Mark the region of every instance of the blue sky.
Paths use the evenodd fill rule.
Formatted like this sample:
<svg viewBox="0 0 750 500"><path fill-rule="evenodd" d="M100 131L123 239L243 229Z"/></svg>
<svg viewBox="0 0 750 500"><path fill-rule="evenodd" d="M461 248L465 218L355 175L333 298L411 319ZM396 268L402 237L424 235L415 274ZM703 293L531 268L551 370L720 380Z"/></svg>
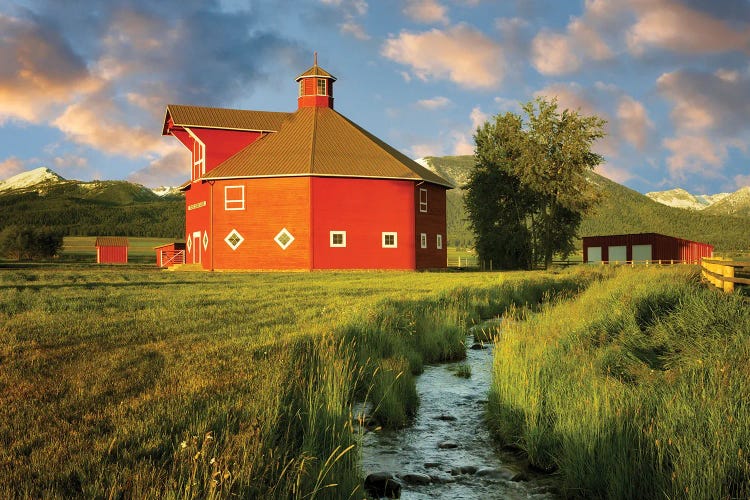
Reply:
<svg viewBox="0 0 750 500"><path fill-rule="evenodd" d="M606 118L608 135L595 148L607 158L598 172L641 192L682 187L699 194L732 191L750 184L750 0L302 0L154 0L107 1L11 0L0 5L0 179L43 165L73 179L127 179L151 186L180 184L190 175L188 154L174 138L160 136L165 104L172 103L292 112L296 107L295 77L311 65L313 51L318 51L320 65L336 76L335 109L412 157L471 154L475 127L497 113L519 110L518 104L538 96L557 97L561 106Z"/></svg>

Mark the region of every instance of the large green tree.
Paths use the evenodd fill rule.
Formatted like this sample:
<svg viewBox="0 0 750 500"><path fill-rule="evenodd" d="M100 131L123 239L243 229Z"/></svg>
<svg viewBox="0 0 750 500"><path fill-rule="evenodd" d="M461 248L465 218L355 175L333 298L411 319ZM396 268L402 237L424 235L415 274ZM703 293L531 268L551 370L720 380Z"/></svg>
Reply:
<svg viewBox="0 0 750 500"><path fill-rule="evenodd" d="M603 158L591 150L595 141L604 136L604 120L595 116L583 116L575 111L558 109L557 101L538 98L522 106L524 116L509 112L495 117L478 128L475 137L475 167L466 188L466 204L471 226L476 236L476 246L481 259L495 261L500 268L530 268L536 265L550 266L555 254L567 255L573 251L576 234L584 213L596 203L598 196L596 189L586 178L586 173L602 162Z"/></svg>
<svg viewBox="0 0 750 500"><path fill-rule="evenodd" d="M7 227L0 231L0 257L5 257L18 260L25 259L45 259L54 257L62 247L63 243L63 234L48 227L36 228L25 226L12 225Z"/></svg>

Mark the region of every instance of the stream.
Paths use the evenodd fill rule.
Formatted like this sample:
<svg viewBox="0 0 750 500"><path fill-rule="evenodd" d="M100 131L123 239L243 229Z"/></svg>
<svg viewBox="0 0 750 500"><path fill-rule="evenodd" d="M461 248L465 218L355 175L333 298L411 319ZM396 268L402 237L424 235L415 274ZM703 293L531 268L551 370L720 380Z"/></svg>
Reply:
<svg viewBox="0 0 750 500"><path fill-rule="evenodd" d="M463 361L426 366L423 374L417 377L417 390L420 401L418 412L411 426L402 429L368 432L363 435L361 465L365 476L374 473L392 473L401 485L401 499L451 498L470 499L556 499L554 484L549 476L535 476L524 469L520 461L498 450L494 444L482 417L491 381L492 344L485 344L483 349L467 349L467 358ZM468 364L472 373L468 379L456 375L458 366ZM472 346L474 339L470 336L466 339L467 346Z"/></svg>

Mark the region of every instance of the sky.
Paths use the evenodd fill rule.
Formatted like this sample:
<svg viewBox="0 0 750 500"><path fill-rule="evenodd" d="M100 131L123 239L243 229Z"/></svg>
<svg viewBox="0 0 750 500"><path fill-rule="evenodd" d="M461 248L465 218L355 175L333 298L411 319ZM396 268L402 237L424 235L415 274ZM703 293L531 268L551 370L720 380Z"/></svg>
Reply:
<svg viewBox="0 0 750 500"><path fill-rule="evenodd" d="M520 104L538 97L556 98L560 107L607 119L606 137L594 146L606 159L596 171L642 193L681 187L699 195L728 192L750 184L750 0L128 0L5 0L0 3L0 179L44 165L68 179L125 179L151 187L179 185L190 176L189 152L174 138L160 136L167 103L274 111L295 111L297 90L294 78L312 65L315 50L320 66L339 78L334 87L335 109L411 157L472 154L475 128L499 113L520 112Z"/></svg>

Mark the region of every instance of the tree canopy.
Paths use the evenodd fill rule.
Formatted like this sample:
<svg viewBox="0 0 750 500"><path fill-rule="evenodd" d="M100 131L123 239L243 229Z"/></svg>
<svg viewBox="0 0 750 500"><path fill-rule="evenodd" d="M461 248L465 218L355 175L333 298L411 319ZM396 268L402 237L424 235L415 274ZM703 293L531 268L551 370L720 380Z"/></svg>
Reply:
<svg viewBox="0 0 750 500"><path fill-rule="evenodd" d="M557 101L538 98L521 106L525 116L509 112L497 115L476 130L475 166L468 183L465 201L471 227L475 234L477 251L483 260L492 260L498 268L531 268L537 265L549 267L555 254L566 256L573 251L576 233L585 212L597 202L599 195L595 188L586 178L586 173L602 162L604 158L591 150L594 141L604 136L604 120L595 116L583 116L572 110L559 111Z"/></svg>

